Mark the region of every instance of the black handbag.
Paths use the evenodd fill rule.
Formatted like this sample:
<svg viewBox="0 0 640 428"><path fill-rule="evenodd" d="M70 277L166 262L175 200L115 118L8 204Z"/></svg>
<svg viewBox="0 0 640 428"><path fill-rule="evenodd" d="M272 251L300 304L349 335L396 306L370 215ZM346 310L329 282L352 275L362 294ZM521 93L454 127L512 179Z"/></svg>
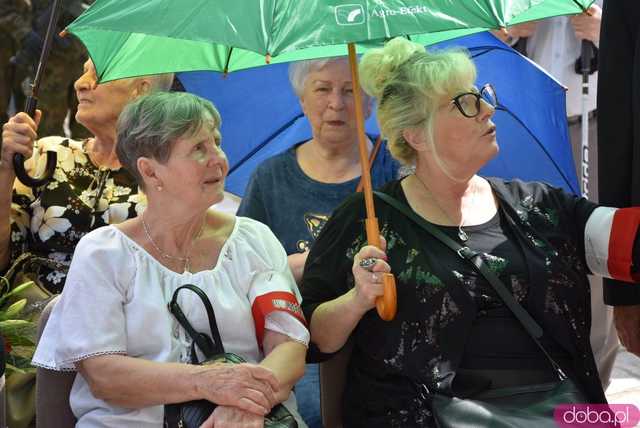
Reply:
<svg viewBox="0 0 640 428"><path fill-rule="evenodd" d="M170 302L168 308L193 341L191 345L191 360L192 364L230 363L235 364L245 363L245 359L236 354L224 351L224 347L218 329L213 308L206 294L196 286L189 283L176 289ZM214 410L217 405L207 400L195 400L181 403L165 405L164 428L199 428ZM206 310L210 325L211 337L203 333L197 332L191 325L177 303L178 292L183 289L187 289L197 294L202 301ZM298 428L298 424L294 417L284 405L278 404L272 408L271 412L265 416L264 428ZM204 361L199 362L197 356L195 346L197 346L205 357Z"/></svg>
<svg viewBox="0 0 640 428"><path fill-rule="evenodd" d="M430 390L423 384L416 385L419 400L429 404L436 424L440 428L526 428L530 427L545 428L558 428L554 418L554 409L561 404L576 403L589 403L588 399L573 381L569 379L539 341L543 334L542 328L515 299L502 282L484 263L481 257L466 246L462 246L436 227L429 223L408 207L390 196L379 192L373 192L382 200L401 212L461 257L470 262L479 273L485 277L508 308L515 316L543 353L553 368L559 380L556 382L495 389L476 395L473 399L453 397Z"/></svg>

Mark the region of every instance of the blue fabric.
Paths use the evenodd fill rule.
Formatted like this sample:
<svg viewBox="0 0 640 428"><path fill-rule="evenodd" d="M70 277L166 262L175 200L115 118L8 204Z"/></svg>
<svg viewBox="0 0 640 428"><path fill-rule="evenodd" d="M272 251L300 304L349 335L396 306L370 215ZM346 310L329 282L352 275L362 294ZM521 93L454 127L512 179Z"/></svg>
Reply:
<svg viewBox="0 0 640 428"><path fill-rule="evenodd" d="M491 82L496 89L500 105L493 120L497 126L497 140L500 146L500 154L481 171L481 175L508 178L520 178L526 181L544 181L579 195L579 188L567 129L564 88L541 68L488 33L479 33L430 46L430 50L453 46L461 46L469 49L478 69L477 85ZM186 90L211 100L221 112L222 118L223 147L229 159L231 168L226 184L226 190L243 197L249 176L261 162L287 149L297 142L311 138L310 127L290 86L287 75L287 64L275 64L230 74L224 78L213 72L194 72L177 74ZM366 123L367 132L374 135L379 134L374 112Z"/></svg>
<svg viewBox="0 0 640 428"><path fill-rule="evenodd" d="M299 413L309 428L323 428L320 406L319 364L307 364L305 368L305 373L302 379L299 380L295 387L295 393L297 401Z"/></svg>
<svg viewBox="0 0 640 428"><path fill-rule="evenodd" d="M305 251L315 239L335 208L348 196L354 193L359 182L360 177L343 183L329 184L316 181L307 176L301 169L296 159L295 146L261 164L255 171L251 178L237 214L255 219L267 225L281 242L288 254ZM391 156L383 143L374 163L371 174L373 188L377 188L397 177L398 164Z"/></svg>

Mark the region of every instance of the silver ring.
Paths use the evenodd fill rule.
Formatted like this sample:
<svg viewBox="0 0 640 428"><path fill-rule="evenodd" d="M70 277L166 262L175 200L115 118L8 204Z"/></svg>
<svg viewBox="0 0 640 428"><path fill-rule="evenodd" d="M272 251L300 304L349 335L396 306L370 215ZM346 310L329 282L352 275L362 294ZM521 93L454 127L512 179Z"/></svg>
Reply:
<svg viewBox="0 0 640 428"><path fill-rule="evenodd" d="M359 266L367 270L371 270L372 267L376 264L377 260L376 258L365 258L361 260L360 259Z"/></svg>

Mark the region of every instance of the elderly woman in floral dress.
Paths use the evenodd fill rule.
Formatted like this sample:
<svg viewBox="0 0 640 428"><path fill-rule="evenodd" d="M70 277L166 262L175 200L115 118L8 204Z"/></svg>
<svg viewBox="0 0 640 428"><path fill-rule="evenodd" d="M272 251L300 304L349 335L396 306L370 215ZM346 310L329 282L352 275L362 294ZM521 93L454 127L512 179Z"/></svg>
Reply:
<svg viewBox="0 0 640 428"><path fill-rule="evenodd" d="M79 103L76 119L96 136L83 141L76 141L60 137L48 137L37 140L37 127L43 113L38 110L34 119L23 113L16 114L3 126L0 171L0 268L6 270L19 260L24 261L15 270L25 271L47 290L54 293L62 290L69 264L76 244L83 235L100 226L117 223L137 215L141 196L134 178L122 168L115 153L115 123L125 104L131 99L154 90L168 90L174 75L147 76L98 84L94 64L89 59L84 66L84 74L74 83ZM32 190L16 180L11 160L17 152L29 158L26 168L37 173L45 166L45 153L49 149L58 153L58 162L52 181Z"/></svg>

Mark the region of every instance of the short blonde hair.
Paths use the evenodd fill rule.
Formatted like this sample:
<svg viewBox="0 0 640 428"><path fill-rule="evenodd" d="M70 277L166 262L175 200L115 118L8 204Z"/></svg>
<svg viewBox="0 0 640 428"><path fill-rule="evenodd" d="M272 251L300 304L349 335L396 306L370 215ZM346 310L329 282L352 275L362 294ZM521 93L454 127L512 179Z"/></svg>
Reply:
<svg viewBox="0 0 640 428"><path fill-rule="evenodd" d="M359 68L363 90L378 100L377 118L382 136L387 139L389 148L394 158L407 165L415 162L415 151L402 136L403 130L423 126L432 145L432 127L433 117L442 97L469 89L469 84L476 81L476 68L467 51L462 49L450 49L437 52L426 52L424 46L399 37L388 42L383 48L373 49L363 55Z"/></svg>

